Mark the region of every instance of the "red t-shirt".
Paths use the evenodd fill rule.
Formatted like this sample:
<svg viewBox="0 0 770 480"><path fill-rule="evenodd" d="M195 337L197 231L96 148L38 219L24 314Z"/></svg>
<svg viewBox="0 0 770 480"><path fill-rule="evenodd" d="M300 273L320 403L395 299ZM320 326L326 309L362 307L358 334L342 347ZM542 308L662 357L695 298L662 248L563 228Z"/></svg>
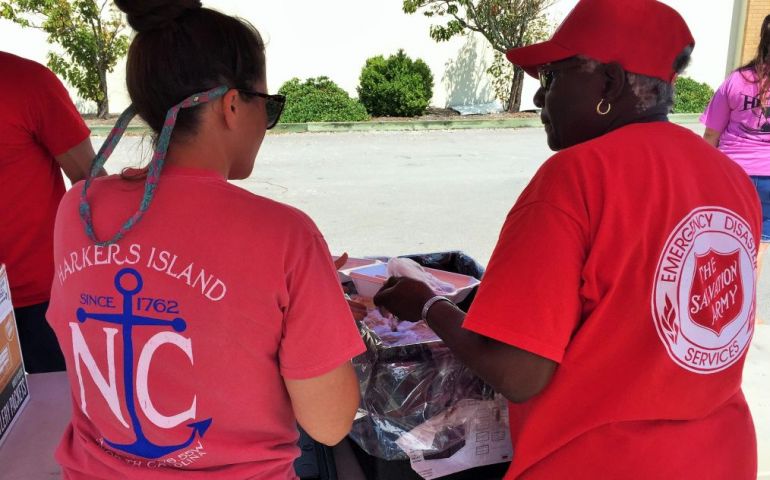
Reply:
<svg viewBox="0 0 770 480"><path fill-rule="evenodd" d="M760 207L753 186L740 167L687 129L665 122L630 125L556 154L542 166L509 214L477 296L464 324L466 328L560 363L545 391L523 405L510 405L514 460L506 478L549 479L756 478L756 442L752 419L741 390L742 367L754 327L756 252L760 235Z"/></svg>
<svg viewBox="0 0 770 480"><path fill-rule="evenodd" d="M4 92L0 106L0 263L6 263L14 307L22 307L48 301L53 274L52 245L54 220L59 202L65 190L62 173L54 157L68 151L89 137L90 132L58 78L48 69L37 63L0 51L0 91Z"/></svg>
<svg viewBox="0 0 770 480"><path fill-rule="evenodd" d="M311 220L299 211L232 186L212 171L165 167L154 200L144 218L117 244L102 248L93 245L86 236L77 209L82 182L64 196L56 222L54 247L55 273L48 319L57 335L65 357L72 390L73 417L56 454L67 479L117 478L294 479L292 462L298 455L296 422L283 378L302 379L324 375L365 350L342 292L326 243ZM111 237L139 206L145 182L129 182L114 176L96 180L89 191L97 236Z"/></svg>

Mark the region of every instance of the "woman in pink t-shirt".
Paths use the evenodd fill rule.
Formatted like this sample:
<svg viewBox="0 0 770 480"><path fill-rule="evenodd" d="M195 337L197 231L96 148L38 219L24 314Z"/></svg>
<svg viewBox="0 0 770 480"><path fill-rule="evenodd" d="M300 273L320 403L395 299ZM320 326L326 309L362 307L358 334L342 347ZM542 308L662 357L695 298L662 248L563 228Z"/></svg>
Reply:
<svg viewBox="0 0 770 480"><path fill-rule="evenodd" d="M338 442L348 433L359 401L358 382L349 360L365 350L344 297L326 243L313 222L302 212L231 185L226 180L248 178L266 132L278 122L286 98L266 93L264 44L257 30L245 21L202 7L198 0L115 0L136 32L127 59L127 87L133 105L122 115L94 161L91 178L74 186L65 196L58 212L54 235L55 277L47 316L64 353L72 393L73 417L56 453L66 479L296 479L293 464L299 453L297 422L316 440L330 446ZM92 176L103 166L135 112L153 129L155 152L147 168L96 179Z"/></svg>
<svg viewBox="0 0 770 480"><path fill-rule="evenodd" d="M758 192L761 201L763 214L763 224L761 242L758 258L758 264L761 272L762 258L770 240L770 15L767 15L762 23L758 48L755 57L747 64L732 72L718 89L700 120L706 127L704 135L705 140L719 149L740 165L751 178Z"/></svg>

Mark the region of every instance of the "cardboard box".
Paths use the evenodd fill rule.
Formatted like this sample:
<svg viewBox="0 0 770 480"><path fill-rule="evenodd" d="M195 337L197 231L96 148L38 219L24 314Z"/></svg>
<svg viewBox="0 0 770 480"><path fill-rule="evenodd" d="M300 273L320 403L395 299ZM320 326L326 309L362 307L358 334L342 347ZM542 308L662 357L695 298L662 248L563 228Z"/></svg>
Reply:
<svg viewBox="0 0 770 480"><path fill-rule="evenodd" d="M18 334L13 309L7 273L4 265L0 265L0 446L2 444L23 408L28 403L29 395Z"/></svg>

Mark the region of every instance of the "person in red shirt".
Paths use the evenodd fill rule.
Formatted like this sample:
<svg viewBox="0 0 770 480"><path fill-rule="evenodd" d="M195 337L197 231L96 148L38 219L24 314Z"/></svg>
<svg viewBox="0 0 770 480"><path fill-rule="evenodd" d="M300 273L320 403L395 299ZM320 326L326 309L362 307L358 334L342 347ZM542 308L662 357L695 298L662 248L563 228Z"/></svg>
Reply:
<svg viewBox="0 0 770 480"><path fill-rule="evenodd" d="M326 242L310 218L296 209L253 194L226 182L249 177L267 129L277 124L286 98L266 93L265 46L257 30L245 21L203 7L197 0L115 1L136 32L127 57L127 87L133 105L122 115L97 156L91 173L102 167L136 112L154 132L155 153L146 168L77 183L63 198L54 229L55 274L48 317L64 352L72 392L73 416L56 453L65 479L297 479L292 464L299 454L297 422L317 441L333 446L349 432L359 402L358 381L349 359L366 350L343 294Z"/></svg>
<svg viewBox="0 0 770 480"><path fill-rule="evenodd" d="M515 452L506 479L756 479L757 451L753 422L741 389L742 369L754 329L756 255L761 232L761 211L749 179L735 163L691 131L668 122L675 76L686 66L694 41L684 20L670 7L653 0L580 0L549 41L508 52L509 59L542 82L534 101L540 108L549 146L558 152L542 165L509 213L477 295L467 315L417 281L391 277L374 300L406 321L423 317L460 359L510 401L511 435Z"/></svg>
<svg viewBox="0 0 770 480"><path fill-rule="evenodd" d="M56 210L65 191L62 169L73 183L86 177L94 155L89 136L90 132L59 79L43 65L0 51L0 90L5 92L0 108L0 264L6 264L25 367L29 374L64 370L64 361L55 336L45 319L53 276L53 229Z"/></svg>

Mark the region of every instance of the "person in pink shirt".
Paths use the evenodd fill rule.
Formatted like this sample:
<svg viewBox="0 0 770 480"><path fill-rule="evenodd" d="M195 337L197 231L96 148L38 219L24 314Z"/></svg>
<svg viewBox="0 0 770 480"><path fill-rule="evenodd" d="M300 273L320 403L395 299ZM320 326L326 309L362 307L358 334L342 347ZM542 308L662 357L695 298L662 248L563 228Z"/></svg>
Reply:
<svg viewBox="0 0 770 480"><path fill-rule="evenodd" d="M763 19L760 35L760 40L755 57L747 64L732 72L718 89L700 119L706 127L704 137L707 142L719 149L744 169L751 178L758 192L762 206L763 220L761 243L759 250L758 263L761 272L762 258L770 240L770 14Z"/></svg>
<svg viewBox="0 0 770 480"><path fill-rule="evenodd" d="M202 7L198 0L117 1L136 33L127 58L127 86L133 105L122 115L97 156L88 179L75 185L62 199L54 231L55 272L48 318L64 354L72 392L73 416L56 453L65 479L296 479L292 464L299 453L297 423L316 441L333 446L348 433L359 402L358 382L349 360L365 350L342 291L325 240L309 217L293 208L250 193L226 182L249 177L267 129L276 125L286 99L266 93L264 44L257 30L245 21ZM92 176L103 166L135 112L153 129L155 152L147 168L96 179Z"/></svg>

